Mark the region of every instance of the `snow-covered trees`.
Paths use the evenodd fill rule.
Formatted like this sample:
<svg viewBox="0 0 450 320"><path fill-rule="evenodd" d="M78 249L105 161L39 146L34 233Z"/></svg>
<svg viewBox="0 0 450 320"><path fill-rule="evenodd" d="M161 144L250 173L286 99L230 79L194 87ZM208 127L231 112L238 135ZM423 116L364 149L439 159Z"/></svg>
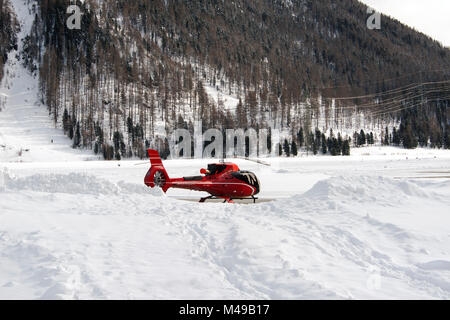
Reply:
<svg viewBox="0 0 450 320"><path fill-rule="evenodd" d="M401 57L428 57L429 70L449 64L450 54L438 44L386 17L384 32L376 39L360 29L366 26L356 16L365 14L365 6L353 0L345 0L334 6L322 1L309 1L305 7L297 2L290 7L280 6L279 1L201 1L145 0L102 2L87 0L79 4L83 13L81 30L70 30L65 27L66 9L70 1L43 0L38 2L36 16L31 34L26 38L23 61L32 71L38 66L42 99L47 105L55 124L63 127L76 146L91 148L109 156L114 134L121 132L125 146L113 151L114 155L144 157L146 145L157 145L156 132L164 130L166 135L176 127L180 115L187 124L202 119L204 128L267 128L273 123L282 128L289 128L299 149L304 147L314 153L323 152L323 137L309 131L324 127L318 123L321 116L329 125L335 116L334 124L342 124L343 112L353 103L342 101L333 103L327 97L351 96L378 93L416 81L413 77L401 76L399 81L383 81L421 70L421 59L406 59ZM427 113L436 117L435 127L426 128L412 122L411 133L422 145L431 138L436 147L445 143L448 100L442 102L437 112L430 108ZM238 103L226 107L220 97L210 98L217 93L232 95ZM368 134L353 140L356 145L374 144L374 137ZM9 42L0 34L1 44ZM0 66L6 55L0 53ZM390 120L389 114L377 118ZM434 76L425 73L424 80ZM1 0L2 13L6 0ZM345 52L360 52L350 56ZM402 119L403 113L394 119Z"/></svg>
<svg viewBox="0 0 450 320"><path fill-rule="evenodd" d="M0 0L0 82L3 77L3 67L7 60L9 51L13 50L13 49L17 50L17 33L19 30L19 26L17 21L15 17L12 12L9 0Z"/></svg>

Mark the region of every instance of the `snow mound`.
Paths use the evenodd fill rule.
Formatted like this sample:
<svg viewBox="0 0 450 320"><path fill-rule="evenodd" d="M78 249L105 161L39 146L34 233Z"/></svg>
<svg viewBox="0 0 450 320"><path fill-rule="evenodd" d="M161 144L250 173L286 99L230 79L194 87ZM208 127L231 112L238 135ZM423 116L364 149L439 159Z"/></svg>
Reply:
<svg viewBox="0 0 450 320"><path fill-rule="evenodd" d="M419 264L418 263L418 267L425 270L446 270L450 271L450 261L442 260L436 260L425 263Z"/></svg>
<svg viewBox="0 0 450 320"><path fill-rule="evenodd" d="M82 173L56 174L37 174L25 177L16 177L10 174L5 169L0 172L0 192L9 191L20 191L24 190L47 193L60 193L76 195L76 194L91 195L109 195L132 194L146 194L159 195L162 193L155 190L146 188L144 185L133 184L120 181L116 184L112 182L99 178L95 176Z"/></svg>
<svg viewBox="0 0 450 320"><path fill-rule="evenodd" d="M317 182L312 188L301 196L304 198L326 200L332 199L365 202L372 201L392 203L393 196L398 201L403 201L409 197L414 197L429 198L428 193L421 186L414 182L396 180L391 178L382 177L364 176L356 177L340 176Z"/></svg>

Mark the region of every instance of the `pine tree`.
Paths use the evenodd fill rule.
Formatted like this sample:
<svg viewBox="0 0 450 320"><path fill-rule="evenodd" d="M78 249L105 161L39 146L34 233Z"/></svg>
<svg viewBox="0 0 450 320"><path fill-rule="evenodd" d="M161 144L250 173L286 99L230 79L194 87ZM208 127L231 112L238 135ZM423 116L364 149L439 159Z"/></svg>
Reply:
<svg viewBox="0 0 450 320"><path fill-rule="evenodd" d="M239 128L246 129L248 126L247 113L245 108L240 98L239 101L239 102L236 108L236 115L237 123Z"/></svg>
<svg viewBox="0 0 450 320"><path fill-rule="evenodd" d="M358 144L359 146L367 144L366 143L366 137L365 133L363 129L361 129L359 136L359 140Z"/></svg>
<svg viewBox="0 0 450 320"><path fill-rule="evenodd" d="M105 160L112 160L114 156L114 147L108 144L104 144L102 147L103 152L103 156Z"/></svg>
<svg viewBox="0 0 450 320"><path fill-rule="evenodd" d="M394 126L392 138L392 143L397 146L399 146L401 142L401 139L399 134L396 128Z"/></svg>
<svg viewBox="0 0 450 320"><path fill-rule="evenodd" d="M350 141L347 139L345 139L343 143L342 150L342 155L345 156L349 156L350 154Z"/></svg>
<svg viewBox="0 0 450 320"><path fill-rule="evenodd" d="M272 149L272 141L271 128L269 127L267 138L267 144L268 152L271 153ZM225 152L225 147L224 150Z"/></svg>
<svg viewBox="0 0 450 320"><path fill-rule="evenodd" d="M360 137L359 138L359 133L355 131L353 135L354 146L357 147L359 147Z"/></svg>
<svg viewBox="0 0 450 320"><path fill-rule="evenodd" d="M79 122L77 122L76 127L75 137L74 138L73 147L76 148L80 146L81 140L80 126Z"/></svg>
<svg viewBox="0 0 450 320"><path fill-rule="evenodd" d="M445 130L444 139L444 146L442 146L446 149L450 149L450 125L447 125Z"/></svg>
<svg viewBox="0 0 450 320"><path fill-rule="evenodd" d="M310 134L311 148L314 155L317 155L318 151L318 147L313 133L311 132Z"/></svg>
<svg viewBox="0 0 450 320"><path fill-rule="evenodd" d="M414 135L410 124L408 123L402 128L404 128L401 132L402 143L404 147L405 148L409 149L413 149L417 147L418 143L417 139Z"/></svg>
<svg viewBox="0 0 450 320"><path fill-rule="evenodd" d="M288 142L286 138L284 141L283 147L284 151L284 152L288 158L289 156L290 158L290 147Z"/></svg>
<svg viewBox="0 0 450 320"><path fill-rule="evenodd" d="M326 139L325 134L322 133L322 137L321 140L322 144L321 146L322 152L323 154L327 154L328 150L327 147L327 143Z"/></svg>
<svg viewBox="0 0 450 320"><path fill-rule="evenodd" d="M131 137L131 141L135 142L134 141L134 137L133 122L130 116L129 118L128 116L127 121L127 129L129 140Z"/></svg>
<svg viewBox="0 0 450 320"><path fill-rule="evenodd" d="M122 138L121 133L119 131L115 131L117 132L114 132L113 137L114 148L116 151L117 153L120 149L121 147L121 143L120 145Z"/></svg>
<svg viewBox="0 0 450 320"><path fill-rule="evenodd" d="M104 145L102 149L103 149L103 156L105 160L109 160L108 157L107 150L108 152L107 148L107 145Z"/></svg>
<svg viewBox="0 0 450 320"><path fill-rule="evenodd" d="M162 140L162 150L160 151L160 155L162 159L166 159L168 158L170 154L170 150L168 142L167 138L166 140L165 138L163 142Z"/></svg>
<svg viewBox="0 0 450 320"><path fill-rule="evenodd" d="M74 138L74 134L73 125L70 123L69 127L68 136L71 140Z"/></svg>
<svg viewBox="0 0 450 320"><path fill-rule="evenodd" d="M250 151L250 140L248 136L246 136L245 139L245 157L249 157Z"/></svg>
<svg viewBox="0 0 450 320"><path fill-rule="evenodd" d="M314 139L316 146L316 148L318 151L321 145L321 138L322 134L321 132L317 127L315 130L315 141Z"/></svg>
<svg viewBox="0 0 450 320"><path fill-rule="evenodd" d="M341 152L342 139L340 135L340 133L338 133L338 139L335 138L333 134L333 137L328 137L326 146L327 145L329 153L333 156L336 156L340 154Z"/></svg>
<svg viewBox="0 0 450 320"><path fill-rule="evenodd" d="M329 151L331 155L333 151L333 144L334 134L332 129L330 129L330 134L328 138L327 139L327 143L328 153Z"/></svg>
<svg viewBox="0 0 450 320"><path fill-rule="evenodd" d="M315 144L314 141L314 135L311 131L307 136L307 139L305 143L307 151L313 151L314 155L315 154L318 152L314 153Z"/></svg>
<svg viewBox="0 0 450 320"><path fill-rule="evenodd" d="M434 148L441 148L442 146L443 138L440 127L436 127L432 127L432 128L430 132L430 139L431 147ZM423 141L422 140L421 147L426 146L427 143Z"/></svg>
<svg viewBox="0 0 450 320"><path fill-rule="evenodd" d="M299 145L300 148L304 146L304 132L302 127L301 127L297 135L297 137Z"/></svg>
<svg viewBox="0 0 450 320"><path fill-rule="evenodd" d="M126 145L123 140L123 136L121 134L120 136L120 151L122 156L126 156Z"/></svg>
<svg viewBox="0 0 450 320"><path fill-rule="evenodd" d="M115 159L119 161L121 160L121 156L119 151L118 148L115 152Z"/></svg>
<svg viewBox="0 0 450 320"><path fill-rule="evenodd" d="M179 114L178 117L177 122L177 126L175 127L179 128L183 128L188 129L185 127L187 127L185 122L181 114Z"/></svg>
<svg viewBox="0 0 450 320"><path fill-rule="evenodd" d="M66 108L64 109L63 118L63 128L65 135L68 132L70 123L70 117Z"/></svg>
<svg viewBox="0 0 450 320"><path fill-rule="evenodd" d="M383 144L385 145L389 145L389 132L388 127L386 127L385 132Z"/></svg>
<svg viewBox="0 0 450 320"><path fill-rule="evenodd" d="M292 139L291 148L291 152L293 156L297 156L298 154L297 145L295 141L293 140Z"/></svg>
<svg viewBox="0 0 450 320"><path fill-rule="evenodd" d="M343 141L340 133L338 133L338 136L336 146L336 154L339 155L343 152L342 151Z"/></svg>
<svg viewBox="0 0 450 320"><path fill-rule="evenodd" d="M114 147L112 145L108 145L108 153L107 151L108 156L108 160L112 160L114 157Z"/></svg>

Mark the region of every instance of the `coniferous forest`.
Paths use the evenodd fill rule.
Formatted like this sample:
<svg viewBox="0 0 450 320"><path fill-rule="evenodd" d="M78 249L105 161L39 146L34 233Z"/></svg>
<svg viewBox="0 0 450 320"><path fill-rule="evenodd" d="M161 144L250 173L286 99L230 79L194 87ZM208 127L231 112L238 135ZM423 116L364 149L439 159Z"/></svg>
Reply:
<svg viewBox="0 0 450 320"><path fill-rule="evenodd" d="M203 129L212 128L277 128L287 132L278 146L280 155L295 156L301 150L316 154L347 155L351 147L375 144L402 146L406 148L425 147L450 148L449 103L450 50L428 37L388 17L382 16L382 29L370 30L366 27L367 7L356 0L328 1L300 0L293 1L275 0L196 1L182 0L84 1L54 0L30 1L33 5L35 18L31 32L25 41L22 61L40 80L41 102L46 105L55 125L61 127L72 140L74 148L89 148L106 159L120 159L126 157L145 157L145 149L151 145L167 152L167 142L157 136L162 132L169 134L174 128L185 128L193 131L194 121L202 119ZM0 0L1 18L0 68L6 59L6 53L16 45L14 24L4 0ZM66 28L67 6L77 3L83 13L80 30Z"/></svg>
<svg viewBox="0 0 450 320"><path fill-rule="evenodd" d="M17 49L17 39L16 35L18 31L18 24L14 16L11 12L9 4L6 0L0 0L0 82L3 78L4 66L8 58L8 52L13 49Z"/></svg>

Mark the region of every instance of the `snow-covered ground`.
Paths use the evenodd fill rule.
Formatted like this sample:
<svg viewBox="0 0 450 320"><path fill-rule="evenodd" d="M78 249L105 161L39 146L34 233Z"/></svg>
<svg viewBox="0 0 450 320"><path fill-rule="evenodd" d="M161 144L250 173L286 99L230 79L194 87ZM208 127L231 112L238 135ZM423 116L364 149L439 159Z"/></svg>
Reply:
<svg viewBox="0 0 450 320"><path fill-rule="evenodd" d="M143 186L143 178L148 166L135 161L115 162L92 161L1 163L0 190L0 298L100 299L163 298L207 299L212 298L287 298L291 299L354 298L421 298L450 299L450 182L449 155L436 152L437 156L413 158L354 156L344 159L327 157L267 160L274 162L272 168L241 160L236 161L240 167L255 171L262 182L262 198L276 198L270 202L253 205L210 203L202 204L175 199L201 195L196 193L169 191L167 196ZM173 160L164 162L170 175L192 175L208 160Z"/></svg>
<svg viewBox="0 0 450 320"><path fill-rule="evenodd" d="M256 205L188 202L179 198L200 198L200 193L172 190L166 194L146 188L142 182L149 165L138 161L106 162L97 160L87 151L73 150L59 128L55 129L45 107L36 103L37 79L27 74L11 53L7 68L8 74L2 84L0 93L6 98L6 108L0 112L0 254L0 299L212 299L216 298L235 299L360 299L401 298L450 299L450 151L424 149L412 150L384 147L353 149L350 157L309 157L264 159L273 165L268 167L244 160L234 161L243 169L254 171L261 180L262 190L260 197L274 200ZM170 176L195 175L209 160L171 160L164 163ZM15 0L16 11L24 27L21 37L25 34L27 25L21 0Z"/></svg>

